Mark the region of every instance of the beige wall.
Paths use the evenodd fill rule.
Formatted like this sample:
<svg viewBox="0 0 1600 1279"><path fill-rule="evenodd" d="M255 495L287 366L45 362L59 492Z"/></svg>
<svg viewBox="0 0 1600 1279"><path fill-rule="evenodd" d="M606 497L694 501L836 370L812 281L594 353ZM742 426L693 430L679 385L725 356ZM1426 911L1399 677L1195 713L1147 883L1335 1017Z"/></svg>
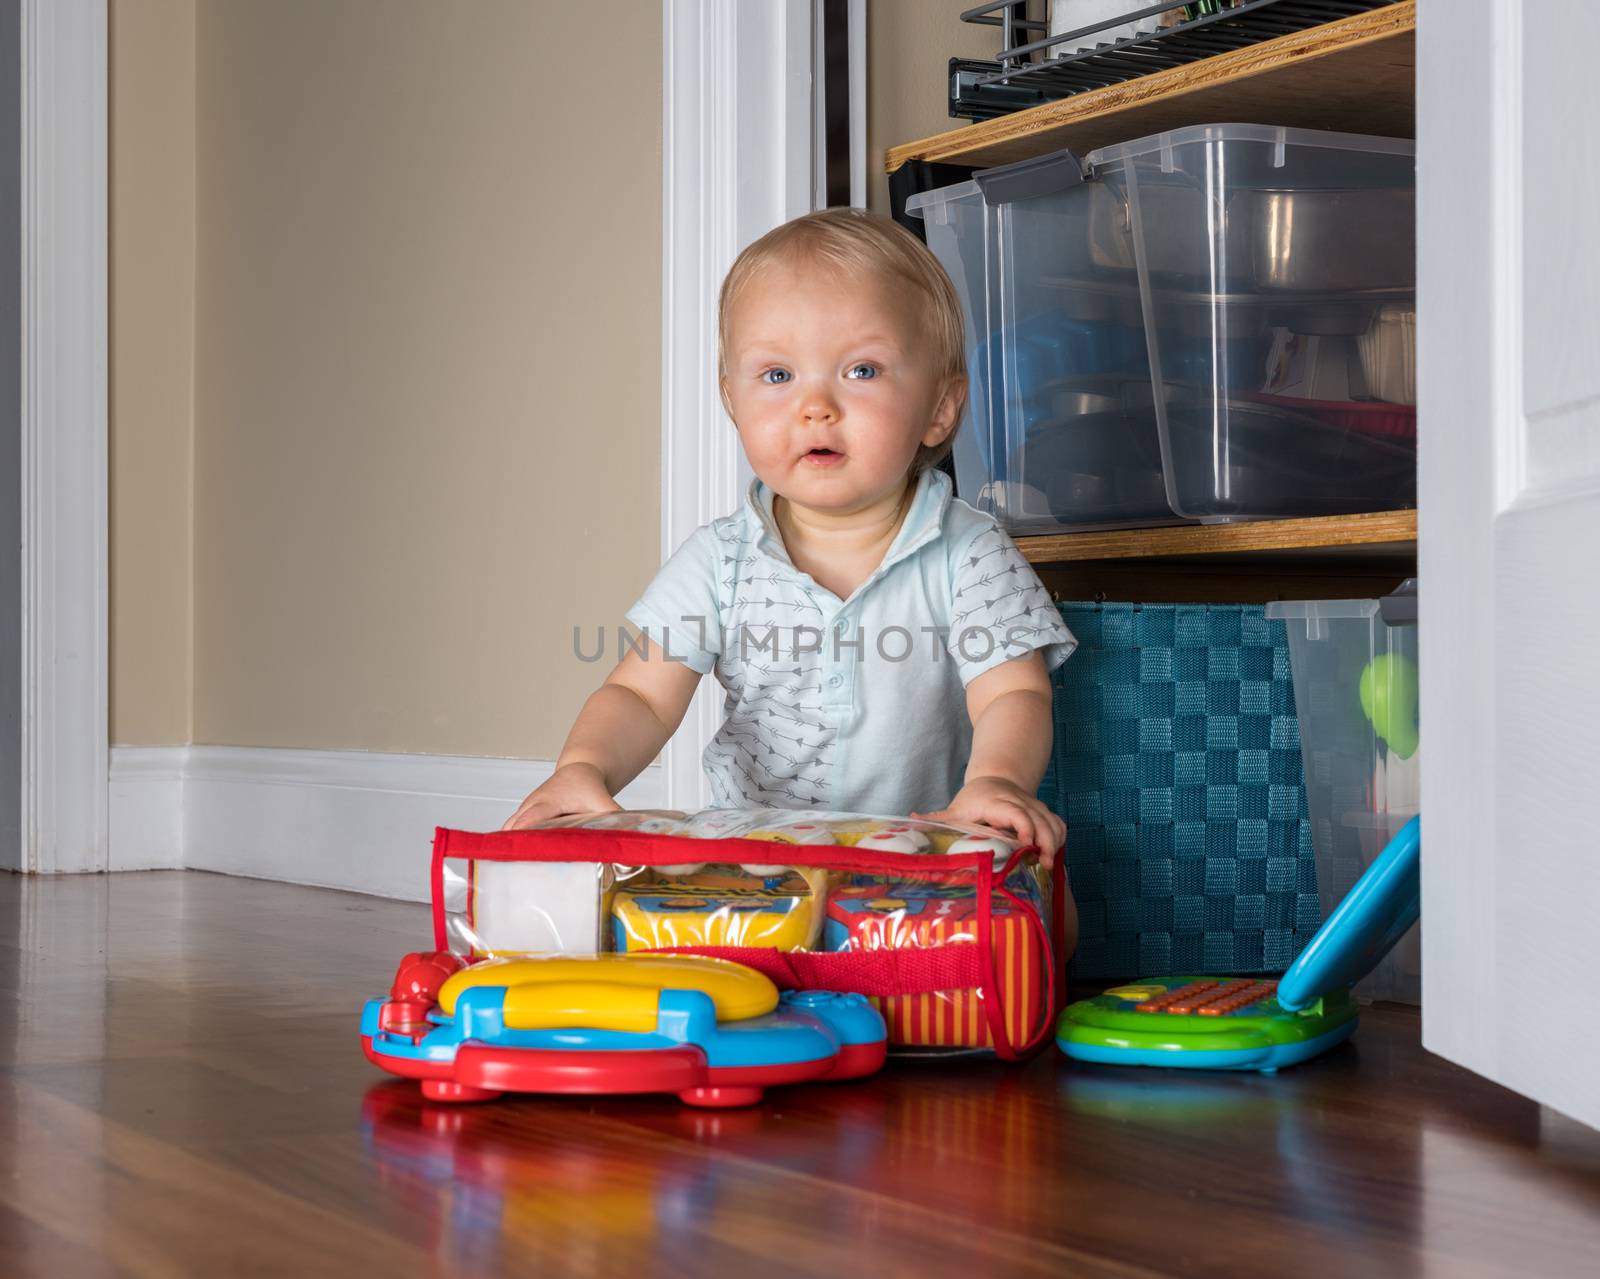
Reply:
<svg viewBox="0 0 1600 1279"><path fill-rule="evenodd" d="M1000 47L1000 30L960 22L959 13L972 4L924 0L867 0L868 183L870 208L887 213L889 205L883 154L887 148L963 126L967 122L949 117L947 109L947 62L951 56L994 59Z"/></svg>
<svg viewBox="0 0 1600 1279"><path fill-rule="evenodd" d="M584 7L506 0L219 0L113 0L112 739L549 757L602 669L571 656L571 627L615 623L658 559L660 23L654 0L628 0L629 21L607 21L605 83L594 84L582 58L559 56L596 38ZM923 0L872 0L868 7L870 203L886 208L883 148L958 125L944 111L944 63L950 54L993 55L996 37Z"/></svg>
<svg viewBox="0 0 1600 1279"><path fill-rule="evenodd" d="M114 0L109 9L110 113L110 526L111 741L127 744L180 744L191 740L190 469L193 436L195 207L195 6L193 0Z"/></svg>
<svg viewBox="0 0 1600 1279"><path fill-rule="evenodd" d="M658 563L660 20L652 0L622 5L637 20L605 22L605 77L575 51L597 39L592 9L519 0L205 0L198 10L198 338L196 343L194 737L197 743L550 757L603 669L572 656L572 626L615 622Z"/></svg>

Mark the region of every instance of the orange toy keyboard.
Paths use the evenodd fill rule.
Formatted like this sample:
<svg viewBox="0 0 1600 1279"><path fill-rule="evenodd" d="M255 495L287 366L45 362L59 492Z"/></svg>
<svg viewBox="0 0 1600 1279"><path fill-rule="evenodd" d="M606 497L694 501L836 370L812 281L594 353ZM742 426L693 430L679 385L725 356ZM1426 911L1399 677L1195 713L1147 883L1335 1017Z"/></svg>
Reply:
<svg viewBox="0 0 1600 1279"><path fill-rule="evenodd" d="M1277 981L1244 979L1222 980L1203 979L1190 982L1138 1003L1135 1010L1140 1013L1195 1014L1202 1016L1223 1016L1247 1009L1275 995L1277 988Z"/></svg>

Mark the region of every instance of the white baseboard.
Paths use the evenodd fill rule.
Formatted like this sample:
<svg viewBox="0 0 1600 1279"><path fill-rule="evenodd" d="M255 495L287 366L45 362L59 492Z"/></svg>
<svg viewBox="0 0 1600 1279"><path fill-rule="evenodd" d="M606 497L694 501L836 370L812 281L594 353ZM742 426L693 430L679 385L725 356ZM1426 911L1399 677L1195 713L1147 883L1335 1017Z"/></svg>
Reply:
<svg viewBox="0 0 1600 1279"><path fill-rule="evenodd" d="M429 857L434 828L497 829L527 792L551 775L554 761L203 746L163 748L116 747L112 753L112 867L178 866L418 900L427 898ZM649 768L617 797L628 808L660 807L665 788L659 765ZM160 848L177 849L162 862L153 856Z"/></svg>
<svg viewBox="0 0 1600 1279"><path fill-rule="evenodd" d="M118 745L110 751L109 796L108 869L118 870L171 869L183 866L183 779L190 747L182 746L135 747Z"/></svg>

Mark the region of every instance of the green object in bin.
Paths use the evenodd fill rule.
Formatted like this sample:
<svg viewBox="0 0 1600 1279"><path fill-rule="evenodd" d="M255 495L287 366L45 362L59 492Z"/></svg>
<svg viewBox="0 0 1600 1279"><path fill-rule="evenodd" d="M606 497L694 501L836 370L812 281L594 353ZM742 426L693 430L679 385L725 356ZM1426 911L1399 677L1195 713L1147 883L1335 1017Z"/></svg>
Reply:
<svg viewBox="0 0 1600 1279"><path fill-rule="evenodd" d="M1362 709L1377 734L1400 759L1409 759L1419 747L1418 708L1418 675L1416 663L1404 654L1390 653L1377 656L1362 671L1359 683L1359 696Z"/></svg>

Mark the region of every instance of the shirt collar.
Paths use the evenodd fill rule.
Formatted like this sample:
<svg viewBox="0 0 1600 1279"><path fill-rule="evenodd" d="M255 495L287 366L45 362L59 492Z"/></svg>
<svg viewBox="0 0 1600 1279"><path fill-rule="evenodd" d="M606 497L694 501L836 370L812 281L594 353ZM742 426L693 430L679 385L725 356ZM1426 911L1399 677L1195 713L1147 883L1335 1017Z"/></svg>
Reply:
<svg viewBox="0 0 1600 1279"><path fill-rule="evenodd" d="M879 566L878 574L915 551L938 535L953 493L952 481L942 470L931 467L920 473L910 505L894 540ZM757 533L756 546L783 562L792 565L775 518L773 507L775 494L758 477L751 481L747 494L745 512Z"/></svg>

